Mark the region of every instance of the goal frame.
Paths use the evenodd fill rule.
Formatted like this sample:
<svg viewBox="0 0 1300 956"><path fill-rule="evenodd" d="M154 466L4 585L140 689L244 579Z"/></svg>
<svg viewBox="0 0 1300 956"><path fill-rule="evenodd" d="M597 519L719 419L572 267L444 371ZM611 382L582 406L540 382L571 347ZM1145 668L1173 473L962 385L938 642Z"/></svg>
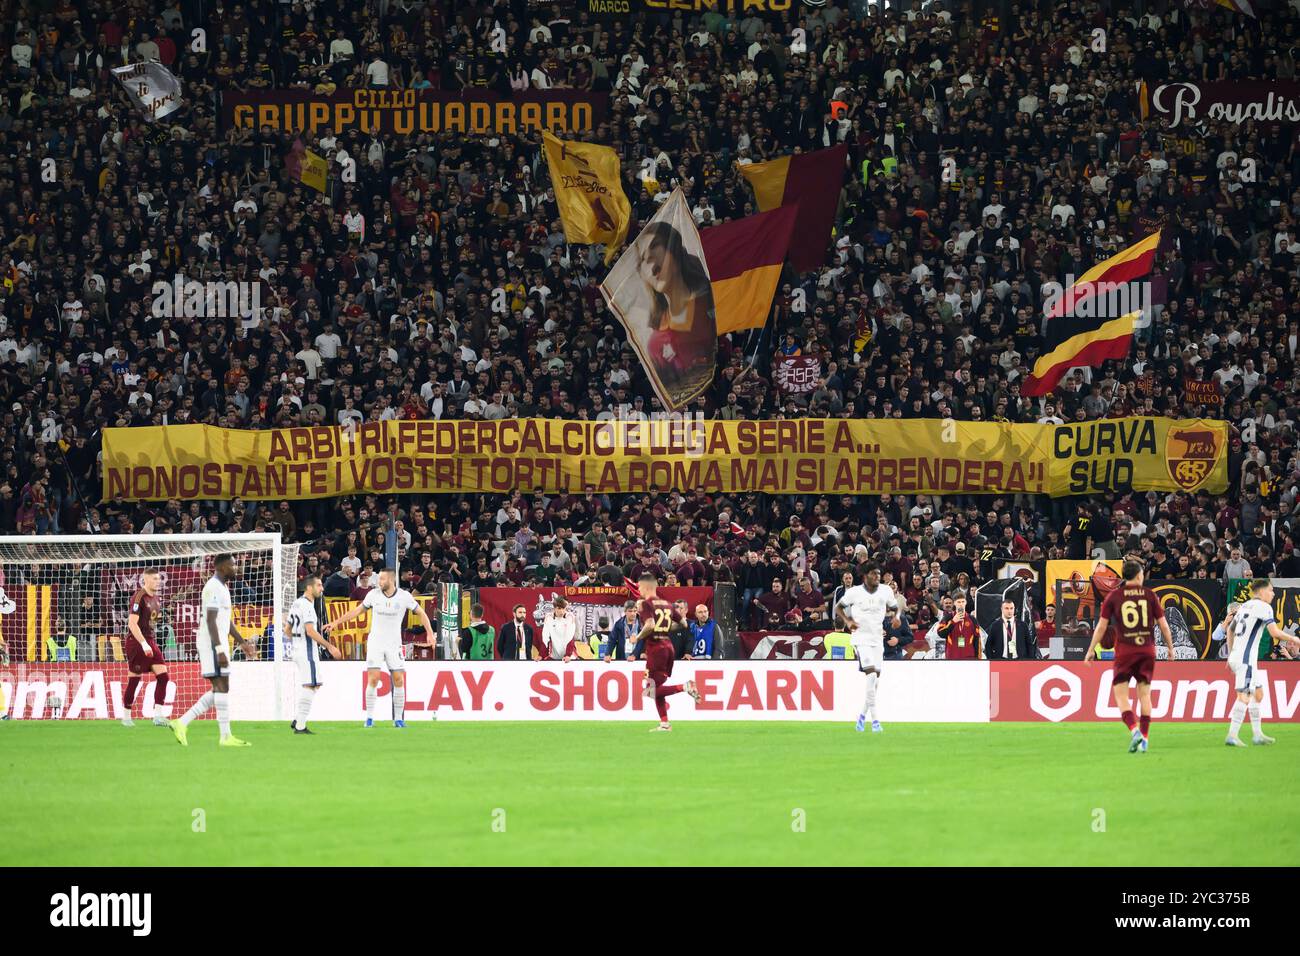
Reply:
<svg viewBox="0 0 1300 956"><path fill-rule="evenodd" d="M223 541L251 545L262 545L262 549L248 548L244 550L269 550L271 554L273 591L272 614L275 656L245 663L270 665L273 670L274 713L276 720L282 719L284 709L281 662L287 660L284 621L286 596L282 592L284 569L283 538L280 532L233 532L229 533L149 534L75 534L0 535L0 567L12 560L7 553L9 548L40 548L48 544L92 545L115 544L138 546L145 542L158 541L182 545ZM118 563L122 558L104 559L92 555L85 558L68 559L56 563L73 563L77 561L100 564ZM146 555L135 560L145 564L150 557ZM290 603L297 597L295 586L295 594L287 599ZM39 555L30 560L40 561Z"/></svg>

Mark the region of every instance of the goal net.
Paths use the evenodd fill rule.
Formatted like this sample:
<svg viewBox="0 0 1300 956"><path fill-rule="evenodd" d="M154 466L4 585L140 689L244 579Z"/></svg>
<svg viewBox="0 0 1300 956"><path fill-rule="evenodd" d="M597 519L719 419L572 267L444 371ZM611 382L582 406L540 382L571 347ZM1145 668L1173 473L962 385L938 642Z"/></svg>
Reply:
<svg viewBox="0 0 1300 956"><path fill-rule="evenodd" d="M284 661L291 655L282 622L297 593L298 545L282 544L278 533L218 535L96 535L0 537L0 708L13 719L121 719L129 714L123 702L131 677L126 644L130 604L147 569L159 571L158 610L152 615L155 638L168 673L158 705L159 681L152 667L140 675L129 715L137 720L180 715L209 688L198 663L196 639L201 619L201 589L214 572L214 557L231 553L238 571L230 585L235 629L255 644L260 661ZM243 671L275 699L274 714L278 719L283 709L281 678L287 667L270 663ZM238 681L244 654L231 642L230 657Z"/></svg>

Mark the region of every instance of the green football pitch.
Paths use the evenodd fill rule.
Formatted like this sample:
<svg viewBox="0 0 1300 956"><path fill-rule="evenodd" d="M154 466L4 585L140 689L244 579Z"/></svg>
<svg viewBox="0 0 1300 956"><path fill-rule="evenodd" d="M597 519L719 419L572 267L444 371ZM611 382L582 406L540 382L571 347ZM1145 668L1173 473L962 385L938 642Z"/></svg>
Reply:
<svg viewBox="0 0 1300 956"><path fill-rule="evenodd" d="M1150 753L1129 755L1124 727L1116 724L887 725L884 735L859 734L843 723L681 722L668 734L648 734L649 723L415 723L406 728L317 723L315 737L291 735L287 723L235 724L252 748L218 749L214 722L193 724L187 750L165 728L71 721L0 723L0 759L6 780L0 810L0 865L481 865L504 864L576 865L915 865L1290 865L1300 858L1300 831L1292 808L1300 783L1300 728L1272 723L1275 747L1224 748L1222 724L1154 724Z"/></svg>

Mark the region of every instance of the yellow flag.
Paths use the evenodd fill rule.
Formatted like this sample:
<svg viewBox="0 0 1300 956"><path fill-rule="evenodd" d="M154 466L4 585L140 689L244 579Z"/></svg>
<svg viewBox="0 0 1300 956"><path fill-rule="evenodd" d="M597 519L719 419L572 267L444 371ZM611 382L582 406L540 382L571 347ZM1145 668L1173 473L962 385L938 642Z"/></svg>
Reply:
<svg viewBox="0 0 1300 956"><path fill-rule="evenodd" d="M322 193L326 191L327 163L324 158L310 150L305 150L303 154L300 177L300 181L305 185Z"/></svg>
<svg viewBox="0 0 1300 956"><path fill-rule="evenodd" d="M610 147L573 141L563 141L544 130L544 148L567 241L571 243L605 243L606 249L605 262L611 262L625 241L631 218L631 208L621 184L620 163L617 153Z"/></svg>

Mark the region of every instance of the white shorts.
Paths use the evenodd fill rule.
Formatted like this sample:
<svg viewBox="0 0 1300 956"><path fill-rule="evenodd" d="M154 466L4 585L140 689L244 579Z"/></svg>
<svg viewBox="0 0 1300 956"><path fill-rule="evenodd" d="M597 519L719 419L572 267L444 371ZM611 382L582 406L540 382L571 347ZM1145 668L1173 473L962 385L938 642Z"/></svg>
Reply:
<svg viewBox="0 0 1300 956"><path fill-rule="evenodd" d="M304 686L319 686L322 682L320 671L320 659L318 645L309 640L294 640L293 645L293 654L298 684Z"/></svg>
<svg viewBox="0 0 1300 956"><path fill-rule="evenodd" d="M210 679L229 675L229 666L230 652L228 643L224 645L226 666L221 666L217 659L216 650L212 645L210 639L205 635L195 639L197 647L202 677Z"/></svg>
<svg viewBox="0 0 1300 956"><path fill-rule="evenodd" d="M854 643L854 648L859 664L859 669L864 670L872 666L879 672L883 659L883 643L879 644L870 643L860 644Z"/></svg>
<svg viewBox="0 0 1300 956"><path fill-rule="evenodd" d="M367 669L386 668L389 672L404 671L404 660L400 642L396 643L383 642L372 639L367 641L367 652L366 663Z"/></svg>
<svg viewBox="0 0 1300 956"><path fill-rule="evenodd" d="M1231 664L1236 677L1235 688L1237 692L1251 692L1264 686L1263 674L1256 663L1235 663Z"/></svg>

